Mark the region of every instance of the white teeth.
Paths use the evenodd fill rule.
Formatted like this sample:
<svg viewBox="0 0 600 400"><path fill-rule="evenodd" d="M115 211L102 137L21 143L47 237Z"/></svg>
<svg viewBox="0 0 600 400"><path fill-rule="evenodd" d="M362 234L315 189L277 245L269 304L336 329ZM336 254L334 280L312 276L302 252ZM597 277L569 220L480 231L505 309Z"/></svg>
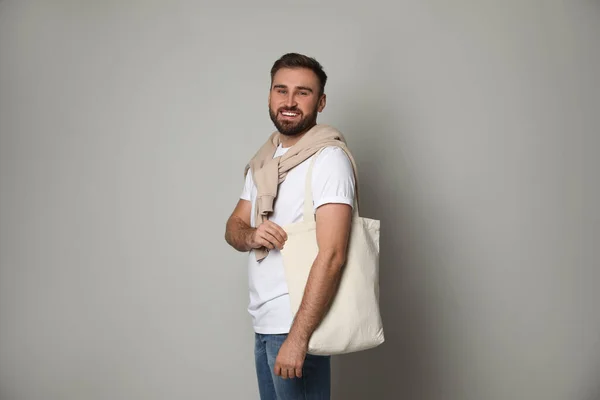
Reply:
<svg viewBox="0 0 600 400"><path fill-rule="evenodd" d="M298 114L286 112L282 112L283 115L293 117L297 115Z"/></svg>

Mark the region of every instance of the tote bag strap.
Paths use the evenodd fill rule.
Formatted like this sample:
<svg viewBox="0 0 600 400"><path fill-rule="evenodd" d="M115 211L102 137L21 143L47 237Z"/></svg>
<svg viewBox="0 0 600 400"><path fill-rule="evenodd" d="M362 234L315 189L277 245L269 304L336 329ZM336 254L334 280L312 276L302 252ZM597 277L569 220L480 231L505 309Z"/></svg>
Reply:
<svg viewBox="0 0 600 400"><path fill-rule="evenodd" d="M325 148L322 148L311 158L305 182L305 196L303 210L304 217L304 221L315 222L315 217L312 190L312 173L315 162L318 156ZM358 186L357 173L353 165L354 174L355 180L355 191L353 211L353 217L359 217L358 202Z"/></svg>

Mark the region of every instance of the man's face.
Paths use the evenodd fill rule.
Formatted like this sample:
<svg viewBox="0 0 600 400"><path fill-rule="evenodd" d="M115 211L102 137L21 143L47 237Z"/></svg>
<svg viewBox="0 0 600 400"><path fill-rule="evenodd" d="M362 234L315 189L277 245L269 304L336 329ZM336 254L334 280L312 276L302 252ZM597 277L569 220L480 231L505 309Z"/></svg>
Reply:
<svg viewBox="0 0 600 400"><path fill-rule="evenodd" d="M319 95L319 78L312 70L304 68L282 68L276 72L273 78L269 98L269 111L271 119L280 133L289 136L294 136L304 132L316 124L317 114L324 109L326 100L325 95Z"/></svg>

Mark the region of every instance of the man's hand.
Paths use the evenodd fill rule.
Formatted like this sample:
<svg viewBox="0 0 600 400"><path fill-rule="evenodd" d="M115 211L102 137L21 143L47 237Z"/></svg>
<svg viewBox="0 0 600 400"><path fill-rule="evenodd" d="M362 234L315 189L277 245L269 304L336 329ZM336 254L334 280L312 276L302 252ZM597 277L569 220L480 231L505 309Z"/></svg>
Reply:
<svg viewBox="0 0 600 400"><path fill-rule="evenodd" d="M282 345L277 356L274 369L274 373L284 379L291 378L302 378L302 370L307 351L308 346L307 342L302 341L289 336L288 336Z"/></svg>
<svg viewBox="0 0 600 400"><path fill-rule="evenodd" d="M278 225L268 220L266 220L255 229L249 239L249 246L254 249L264 247L270 250L276 248L281 251L287 238L286 232Z"/></svg>
<svg viewBox="0 0 600 400"><path fill-rule="evenodd" d="M270 250L276 248L281 250L287 238L285 231L278 225L268 220L260 225L257 229L250 226L251 212L251 202L246 200L240 199L227 222L226 229L225 238L227 242L238 251L246 252L255 249L265 247Z"/></svg>

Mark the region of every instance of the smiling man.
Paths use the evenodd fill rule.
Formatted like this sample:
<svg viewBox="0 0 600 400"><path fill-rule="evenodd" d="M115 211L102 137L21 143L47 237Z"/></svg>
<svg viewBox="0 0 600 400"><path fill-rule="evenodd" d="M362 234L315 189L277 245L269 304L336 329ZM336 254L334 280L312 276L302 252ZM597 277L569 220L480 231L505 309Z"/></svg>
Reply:
<svg viewBox="0 0 600 400"><path fill-rule="evenodd" d="M271 85L269 95L269 115L277 130L259 150L246 167L246 181L239 201L227 222L225 239L236 250L250 253L248 259L250 300L248 311L252 317L255 334L255 363L261 400L316 399L330 399L330 357L307 354L309 339L325 314L336 292L345 260L354 202L355 183L352 157L340 132L329 126L317 124L317 116L326 106L325 84L328 77L315 59L297 53L288 53L275 62L271 70ZM281 251L288 239L283 226L302 221L306 178L309 165L314 161L311 185L316 222L316 233L319 252L313 263L300 307L296 315L292 316Z"/></svg>

